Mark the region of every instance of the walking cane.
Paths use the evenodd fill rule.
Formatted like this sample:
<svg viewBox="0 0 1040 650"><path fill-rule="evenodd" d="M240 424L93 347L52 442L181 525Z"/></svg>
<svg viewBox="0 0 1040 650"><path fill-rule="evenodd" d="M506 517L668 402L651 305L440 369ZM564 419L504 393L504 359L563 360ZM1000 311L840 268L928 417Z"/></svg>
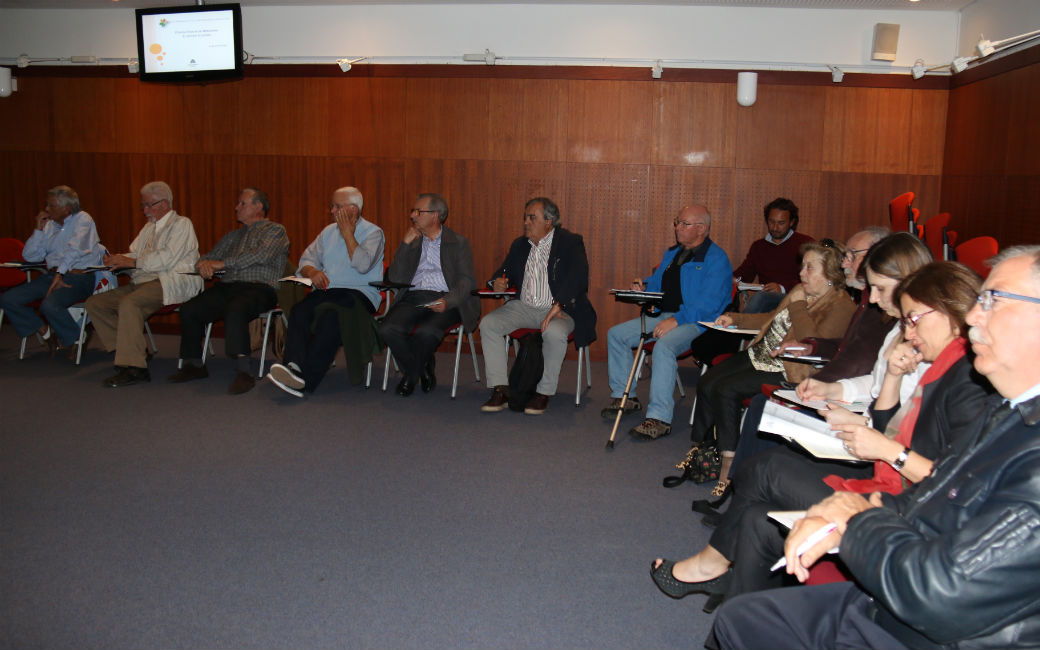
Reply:
<svg viewBox="0 0 1040 650"><path fill-rule="evenodd" d="M632 383L640 361L644 344L651 337L651 333L646 332L645 320L648 304L642 304L640 312L641 332L632 367L628 376L625 388L609 439L605 447L611 451L614 447L615 436L622 417Z"/></svg>

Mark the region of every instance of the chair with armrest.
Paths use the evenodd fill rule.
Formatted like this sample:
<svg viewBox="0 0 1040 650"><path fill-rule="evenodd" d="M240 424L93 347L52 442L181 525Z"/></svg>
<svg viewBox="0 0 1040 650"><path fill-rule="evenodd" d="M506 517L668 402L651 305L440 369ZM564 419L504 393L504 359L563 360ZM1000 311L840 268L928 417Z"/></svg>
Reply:
<svg viewBox="0 0 1040 650"><path fill-rule="evenodd" d="M22 252L24 245L20 240L13 238L0 238L0 262L23 262ZM28 280L28 272L12 268L0 268L0 293L8 289L20 285ZM0 307L0 327L2 327L4 312Z"/></svg>
<svg viewBox="0 0 1040 650"><path fill-rule="evenodd" d="M924 224L924 239L927 246L932 253L935 260L943 260L943 229L948 227L951 215L948 213L939 213L934 216Z"/></svg>
<svg viewBox="0 0 1040 650"><path fill-rule="evenodd" d="M576 385L575 402L576 407L580 406L580 402L582 390L582 385L583 369L589 390L592 386L591 377L591 363L588 346L577 348L578 356L578 361ZM519 350L519 339L529 334L540 331L538 329L528 328L520 328L511 332L507 337L507 342L512 341L513 345L514 355L518 354ZM568 342L573 344L574 336L572 331L568 336ZM474 357L474 364L476 368L475 355Z"/></svg>

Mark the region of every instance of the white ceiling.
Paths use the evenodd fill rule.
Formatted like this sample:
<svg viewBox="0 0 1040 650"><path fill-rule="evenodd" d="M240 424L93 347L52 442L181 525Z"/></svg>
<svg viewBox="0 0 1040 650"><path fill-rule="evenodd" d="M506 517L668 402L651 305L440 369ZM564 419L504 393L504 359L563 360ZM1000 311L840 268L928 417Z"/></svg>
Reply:
<svg viewBox="0 0 1040 650"><path fill-rule="evenodd" d="M246 6L336 5L367 4L599 4L713 6L740 7L881 10L944 11L959 11L975 0L839 0L526 0L493 0L489 2L480 2L476 0L306 0L295 2L291 0L239 0L239 4ZM190 0L0 0L0 8L42 9L47 8L72 9L102 9L189 5L195 3ZM218 4L221 0L212 0L206 4Z"/></svg>

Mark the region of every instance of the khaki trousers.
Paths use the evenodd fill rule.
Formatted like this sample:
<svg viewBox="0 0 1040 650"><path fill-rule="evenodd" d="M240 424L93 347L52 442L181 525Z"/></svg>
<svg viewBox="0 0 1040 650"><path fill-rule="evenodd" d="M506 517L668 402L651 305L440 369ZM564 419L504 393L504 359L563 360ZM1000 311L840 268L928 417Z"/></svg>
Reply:
<svg viewBox="0 0 1040 650"><path fill-rule="evenodd" d="M116 352L115 365L142 368L147 367L144 327L146 319L163 306L163 290L159 280L154 280L139 285L129 284L110 291L94 295L86 301L86 310L105 349Z"/></svg>

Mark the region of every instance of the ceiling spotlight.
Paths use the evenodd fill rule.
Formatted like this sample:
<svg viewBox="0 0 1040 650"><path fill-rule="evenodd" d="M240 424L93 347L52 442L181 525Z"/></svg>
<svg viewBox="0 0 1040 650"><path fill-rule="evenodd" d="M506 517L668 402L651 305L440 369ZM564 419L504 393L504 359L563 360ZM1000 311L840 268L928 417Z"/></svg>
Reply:
<svg viewBox="0 0 1040 650"><path fill-rule="evenodd" d="M663 68L661 60L657 60L654 65L651 69L651 74L653 79L658 79L662 78Z"/></svg>
<svg viewBox="0 0 1040 650"><path fill-rule="evenodd" d="M832 82L837 83L842 82L845 74L841 69L834 65L828 65L827 67L831 72Z"/></svg>
<svg viewBox="0 0 1040 650"><path fill-rule="evenodd" d="M979 57L986 57L995 52L995 48L992 42L983 38L980 34L980 39L977 44L976 48Z"/></svg>
<svg viewBox="0 0 1040 650"><path fill-rule="evenodd" d="M137 58L132 58L127 61L128 73L135 74L139 72L139 62Z"/></svg>
<svg viewBox="0 0 1040 650"><path fill-rule="evenodd" d="M338 59L336 62L339 66L342 72L347 72L351 70L353 64L362 61L368 57L360 57L352 60L344 58Z"/></svg>
<svg viewBox="0 0 1040 650"><path fill-rule="evenodd" d="M977 57L956 57L950 64L950 69L953 74L957 74L963 72L970 63L974 61Z"/></svg>
<svg viewBox="0 0 1040 650"><path fill-rule="evenodd" d="M28 67L30 63L30 59L29 55L23 53L23 54L19 55L17 59L17 67L22 68Z"/></svg>
<svg viewBox="0 0 1040 650"><path fill-rule="evenodd" d="M927 70L923 59L917 59L911 69L912 78L916 80L922 78L925 74Z"/></svg>

